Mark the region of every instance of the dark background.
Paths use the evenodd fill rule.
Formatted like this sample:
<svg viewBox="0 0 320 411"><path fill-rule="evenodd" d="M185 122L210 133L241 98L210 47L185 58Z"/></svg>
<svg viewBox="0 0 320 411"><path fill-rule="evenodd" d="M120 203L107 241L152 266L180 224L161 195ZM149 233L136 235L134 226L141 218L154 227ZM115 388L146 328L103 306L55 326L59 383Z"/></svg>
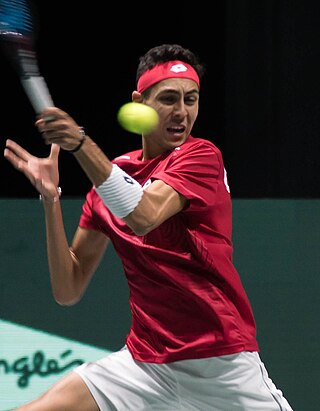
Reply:
<svg viewBox="0 0 320 411"><path fill-rule="evenodd" d="M320 85L319 76L320 2L287 0L230 0L210 2L210 9L200 4L145 4L134 2L113 4L109 11L108 4L95 0L83 3L63 0L50 1L35 1L38 33L36 44L41 72L45 76L56 105L68 112L104 150L110 158L140 146L140 138L121 129L116 120L116 114L120 106L131 99L131 93L135 86L135 74L139 56L152 47L164 43L179 43L195 52L207 66L207 73L201 84L200 113L192 135L210 139L222 150L233 197L246 198L320 198L319 133ZM1 102L0 140L2 153L6 138L14 139L36 155L45 156L49 153L34 126L35 116L17 77L2 53L0 72ZM73 156L63 151L60 156L60 182L64 196L83 196L91 185ZM15 170L1 155L0 159L1 197L34 197L38 194L22 174Z"/></svg>

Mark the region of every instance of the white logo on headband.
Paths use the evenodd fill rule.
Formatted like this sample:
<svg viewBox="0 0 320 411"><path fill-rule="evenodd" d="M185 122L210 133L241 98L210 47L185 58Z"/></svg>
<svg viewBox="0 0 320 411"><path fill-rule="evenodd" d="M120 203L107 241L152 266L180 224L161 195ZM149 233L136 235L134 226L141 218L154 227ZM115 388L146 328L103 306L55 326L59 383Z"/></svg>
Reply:
<svg viewBox="0 0 320 411"><path fill-rule="evenodd" d="M173 65L170 69L170 71L177 73L184 72L186 72L188 70L187 67L182 64L175 64L177 65Z"/></svg>

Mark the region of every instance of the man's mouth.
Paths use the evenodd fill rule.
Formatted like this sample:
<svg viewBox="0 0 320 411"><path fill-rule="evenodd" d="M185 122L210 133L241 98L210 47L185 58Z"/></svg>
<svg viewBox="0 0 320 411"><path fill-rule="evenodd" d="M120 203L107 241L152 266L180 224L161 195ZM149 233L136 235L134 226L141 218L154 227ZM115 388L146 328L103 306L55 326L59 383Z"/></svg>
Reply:
<svg viewBox="0 0 320 411"><path fill-rule="evenodd" d="M169 127L167 128L168 132L176 134L180 134L184 132L185 131L185 127L183 126L176 126L172 127Z"/></svg>

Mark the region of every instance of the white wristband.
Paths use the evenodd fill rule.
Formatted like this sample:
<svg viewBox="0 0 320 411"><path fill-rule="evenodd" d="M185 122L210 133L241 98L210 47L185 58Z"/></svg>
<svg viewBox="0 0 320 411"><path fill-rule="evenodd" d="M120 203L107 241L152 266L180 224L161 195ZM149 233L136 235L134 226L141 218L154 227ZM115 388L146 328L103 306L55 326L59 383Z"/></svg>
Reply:
<svg viewBox="0 0 320 411"><path fill-rule="evenodd" d="M142 197L143 193L143 188L138 182L126 173L119 167L113 163L112 171L108 179L95 189L106 206L113 214L120 218L126 217L128 215L135 209Z"/></svg>

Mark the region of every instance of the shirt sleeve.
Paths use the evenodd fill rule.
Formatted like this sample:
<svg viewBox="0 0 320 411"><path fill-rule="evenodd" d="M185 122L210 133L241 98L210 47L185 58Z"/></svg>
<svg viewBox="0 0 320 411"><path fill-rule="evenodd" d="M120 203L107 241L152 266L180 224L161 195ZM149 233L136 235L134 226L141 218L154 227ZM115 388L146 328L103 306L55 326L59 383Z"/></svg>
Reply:
<svg viewBox="0 0 320 411"><path fill-rule="evenodd" d="M93 216L93 206L92 208L93 200L94 190L93 188L87 193L86 198L86 200L83 205L82 208L82 213L80 217L79 226L83 228L95 230L99 230L99 226L95 222L95 220Z"/></svg>
<svg viewBox="0 0 320 411"><path fill-rule="evenodd" d="M190 146L183 150L173 152L171 161L166 168L154 174L152 179L158 179L163 181L172 187L178 192L190 200L190 206L194 208L200 208L212 205L215 203L219 185L223 183L223 172L224 168L220 151L213 145L209 142L201 142Z"/></svg>

